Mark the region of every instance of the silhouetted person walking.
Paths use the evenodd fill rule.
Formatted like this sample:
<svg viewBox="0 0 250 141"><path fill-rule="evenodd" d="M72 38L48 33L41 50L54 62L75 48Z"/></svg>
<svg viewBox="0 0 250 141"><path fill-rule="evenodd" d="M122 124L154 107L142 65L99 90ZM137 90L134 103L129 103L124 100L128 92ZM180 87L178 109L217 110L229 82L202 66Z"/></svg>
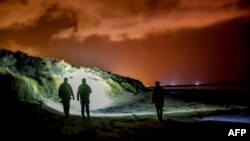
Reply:
<svg viewBox="0 0 250 141"><path fill-rule="evenodd" d="M160 86L160 82L158 81L155 82L155 87L153 89L152 99L152 103L155 103L155 106L157 111L157 115L159 120L162 121L163 110L164 100L164 89Z"/></svg>
<svg viewBox="0 0 250 141"><path fill-rule="evenodd" d="M82 84L79 86L77 94L77 99L79 102L79 96L80 98L81 107L82 117L85 118L85 108L86 106L86 111L88 119L90 117L89 110L90 99L89 101L90 94L92 91L90 87L86 82L86 80L84 77L82 80Z"/></svg>
<svg viewBox="0 0 250 141"><path fill-rule="evenodd" d="M59 97L60 99L61 97L61 101L63 105L65 117L68 118L69 114L70 105L71 95L73 100L74 100L74 96L72 88L68 82L68 78L64 78L64 82L60 85L58 93Z"/></svg>

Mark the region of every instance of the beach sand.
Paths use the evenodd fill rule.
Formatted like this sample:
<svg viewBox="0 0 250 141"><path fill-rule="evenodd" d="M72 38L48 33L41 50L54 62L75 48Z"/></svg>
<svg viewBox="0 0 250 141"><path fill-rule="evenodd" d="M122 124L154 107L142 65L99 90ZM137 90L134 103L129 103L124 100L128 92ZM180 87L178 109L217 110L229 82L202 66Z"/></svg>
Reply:
<svg viewBox="0 0 250 141"><path fill-rule="evenodd" d="M24 103L20 103L15 106L11 110L5 111L6 113L2 120L2 135L7 137L9 140L17 137L21 139L34 140L102 140L111 141L115 140L122 141L129 141L160 140L169 140L173 137L174 139L186 137L191 138L209 138L228 137L228 133L230 129L247 129L247 133L244 137L249 137L250 130L250 124L216 121L202 121L201 118L209 115L224 114L245 114L244 108L234 105L230 106L209 104L203 104L195 102L188 102L176 100L168 97L164 107L164 114L162 122L158 121L153 104L148 101L148 99L138 101L133 104L129 104L125 106L121 106L99 111L91 112L91 118L85 119L78 115L72 115L67 119L65 119L63 113L46 108L35 105Z"/></svg>

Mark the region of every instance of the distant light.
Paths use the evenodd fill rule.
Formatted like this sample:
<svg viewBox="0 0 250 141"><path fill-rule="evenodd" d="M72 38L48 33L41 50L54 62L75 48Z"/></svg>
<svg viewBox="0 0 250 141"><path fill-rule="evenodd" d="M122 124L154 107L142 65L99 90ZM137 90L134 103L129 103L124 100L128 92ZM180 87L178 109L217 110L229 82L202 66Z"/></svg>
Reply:
<svg viewBox="0 0 250 141"><path fill-rule="evenodd" d="M170 84L171 86L175 86L177 84L175 82L171 82Z"/></svg>
<svg viewBox="0 0 250 141"><path fill-rule="evenodd" d="M195 82L195 86L196 84L197 86L201 84L200 82Z"/></svg>

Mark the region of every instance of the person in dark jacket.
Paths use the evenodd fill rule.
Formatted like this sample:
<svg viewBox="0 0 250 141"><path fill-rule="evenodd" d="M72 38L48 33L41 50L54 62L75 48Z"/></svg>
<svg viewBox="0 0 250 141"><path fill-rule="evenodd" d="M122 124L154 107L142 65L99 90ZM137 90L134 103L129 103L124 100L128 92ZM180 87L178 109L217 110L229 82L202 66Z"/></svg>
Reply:
<svg viewBox="0 0 250 141"><path fill-rule="evenodd" d="M63 105L64 113L66 118L68 118L69 114L70 104L71 96L74 101L74 96L73 91L71 86L68 82L68 78L64 78L64 82L60 85L58 93L60 100L61 98L61 102Z"/></svg>
<svg viewBox="0 0 250 141"><path fill-rule="evenodd" d="M86 80L84 77L82 80L82 84L79 86L77 94L77 101L78 99L78 102L80 97L81 109L82 117L85 118L85 107L86 109L87 116L88 118L90 117L89 110L90 98L89 100L90 94L92 91L90 87L86 82Z"/></svg>
<svg viewBox="0 0 250 141"><path fill-rule="evenodd" d="M159 120L162 121L163 110L164 102L164 89L160 86L160 82L158 81L155 82L155 87L153 89L152 99L152 103L155 103L155 106L157 111L157 115Z"/></svg>

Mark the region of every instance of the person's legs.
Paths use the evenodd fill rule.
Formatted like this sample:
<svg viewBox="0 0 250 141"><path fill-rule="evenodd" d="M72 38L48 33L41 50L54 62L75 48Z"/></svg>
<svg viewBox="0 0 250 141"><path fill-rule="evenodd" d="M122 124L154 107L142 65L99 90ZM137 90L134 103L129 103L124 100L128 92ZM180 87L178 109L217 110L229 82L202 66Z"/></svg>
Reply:
<svg viewBox="0 0 250 141"><path fill-rule="evenodd" d="M162 121L163 109L161 108L163 107L159 108L159 120Z"/></svg>
<svg viewBox="0 0 250 141"><path fill-rule="evenodd" d="M86 104L86 111L88 118L90 117L89 110L89 104Z"/></svg>
<svg viewBox="0 0 250 141"><path fill-rule="evenodd" d="M163 109L163 103L157 103L155 104L156 106L157 112L158 120L162 121Z"/></svg>
<svg viewBox="0 0 250 141"><path fill-rule="evenodd" d="M160 112L159 103L155 103L155 105L157 113L158 120L160 120Z"/></svg>
<svg viewBox="0 0 250 141"><path fill-rule="evenodd" d="M69 103L63 103L64 113L66 118L70 117L69 116Z"/></svg>
<svg viewBox="0 0 250 141"><path fill-rule="evenodd" d="M157 109L157 116L160 121L160 111L158 107Z"/></svg>
<svg viewBox="0 0 250 141"><path fill-rule="evenodd" d="M81 107L82 109L81 110L83 119L85 116L85 104L83 103L81 103Z"/></svg>
<svg viewBox="0 0 250 141"><path fill-rule="evenodd" d="M163 110L164 102L161 102L159 105L160 114L160 118L161 122L163 120L162 116L163 118Z"/></svg>

